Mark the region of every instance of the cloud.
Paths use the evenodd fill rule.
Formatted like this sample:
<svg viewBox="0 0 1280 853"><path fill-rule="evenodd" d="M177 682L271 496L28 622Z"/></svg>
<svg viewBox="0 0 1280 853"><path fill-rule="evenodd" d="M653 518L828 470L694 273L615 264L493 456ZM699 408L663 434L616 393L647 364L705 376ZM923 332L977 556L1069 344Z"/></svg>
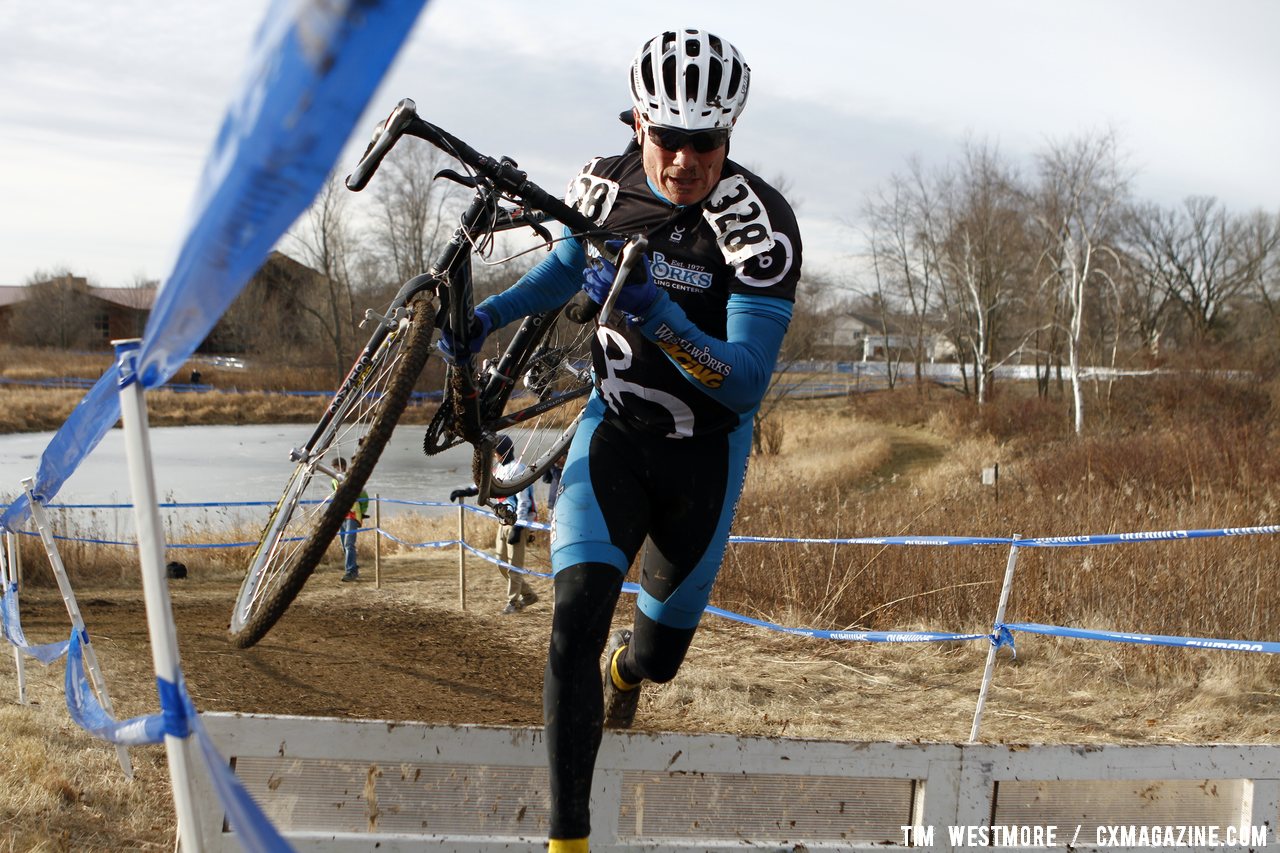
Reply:
<svg viewBox="0 0 1280 853"><path fill-rule="evenodd" d="M402 96L415 98L423 114L487 153L511 155L545 188L557 193L589 156L620 151L626 134L613 116L628 105L625 71L643 39L669 26L704 26L736 42L754 68L753 91L734 146L735 159L791 181L810 258L840 263L841 222L855 219L868 191L916 155L935 168L955 157L966 136L993 141L1014 162L1024 163L1049 140L1113 127L1139 172L1136 192L1167 205L1193 193L1219 196L1230 208L1280 207L1280 112L1272 107L1280 59L1271 42L1280 30L1280 5L1266 0L1128 0L1082 0L1070 5L993 0L952 3L927 0L808 2L785 10L759 0L704 0L695 6L673 0L604 7L579 0L534 4L521 0L431 0L338 166L353 165L372 127ZM35 269L61 262L113 285L140 271L163 276L215 131L240 78L263 8L258 0L167 4L144 0L18 0L0 7L0 129L11 170L0 211L0 283L16 283Z"/></svg>

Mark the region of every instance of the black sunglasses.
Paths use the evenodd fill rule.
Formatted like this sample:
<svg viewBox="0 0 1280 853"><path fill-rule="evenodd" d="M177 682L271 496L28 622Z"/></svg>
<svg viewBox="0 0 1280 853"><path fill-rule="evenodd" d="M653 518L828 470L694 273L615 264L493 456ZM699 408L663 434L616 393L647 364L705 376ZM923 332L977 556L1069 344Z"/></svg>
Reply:
<svg viewBox="0 0 1280 853"><path fill-rule="evenodd" d="M730 129L713 129L694 131L689 131L654 125L646 125L648 134L657 146L667 151L676 152L687 145L692 146L695 152L705 154L719 149L729 141Z"/></svg>

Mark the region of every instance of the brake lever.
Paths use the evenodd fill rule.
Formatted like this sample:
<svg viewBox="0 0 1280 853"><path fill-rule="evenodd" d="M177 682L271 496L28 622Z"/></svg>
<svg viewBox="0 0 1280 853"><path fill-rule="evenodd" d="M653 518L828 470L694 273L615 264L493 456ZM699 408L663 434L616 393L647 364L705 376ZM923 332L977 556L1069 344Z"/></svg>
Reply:
<svg viewBox="0 0 1280 853"><path fill-rule="evenodd" d="M548 250L552 248L554 242L550 231L539 223L531 221L527 223L532 230L545 242L548 244Z"/></svg>
<svg viewBox="0 0 1280 853"><path fill-rule="evenodd" d="M433 180L443 178L472 189L476 188L478 184L477 180L471 176L465 176L451 169L442 169L434 175Z"/></svg>
<svg viewBox="0 0 1280 853"><path fill-rule="evenodd" d="M626 242L621 251L617 262L615 279L605 302L601 305L596 318L596 324L597 328L606 323L631 272L641 260L648 247L648 241L645 236L641 235Z"/></svg>

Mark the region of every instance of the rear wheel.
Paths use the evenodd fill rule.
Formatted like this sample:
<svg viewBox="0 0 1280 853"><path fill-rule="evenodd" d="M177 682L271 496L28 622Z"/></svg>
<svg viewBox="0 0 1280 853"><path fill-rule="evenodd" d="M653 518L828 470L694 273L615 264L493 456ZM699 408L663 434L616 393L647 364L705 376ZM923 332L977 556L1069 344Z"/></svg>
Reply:
<svg viewBox="0 0 1280 853"><path fill-rule="evenodd" d="M563 316L552 316L543 325L541 335L528 347L514 374L518 377L514 386L508 385L497 399L487 400L487 425L493 434L511 437L516 458L524 465L507 469L507 476L491 475L490 494L497 498L516 493L534 482L566 451L575 431L592 386L590 346L594 333L594 323L578 324ZM492 447L477 447L473 459L475 482L480 483L492 468Z"/></svg>
<svg viewBox="0 0 1280 853"><path fill-rule="evenodd" d="M434 313L430 293L417 296L353 382L343 387L348 399L309 451L293 451L296 466L282 496L271 513L245 575L234 606L229 631L232 644L244 649L258 642L282 616L326 553L347 513L358 500L405 407L430 352ZM338 485L321 493L324 497L304 498L316 473L327 479L333 478L335 461L339 456L350 460L344 476L330 480Z"/></svg>

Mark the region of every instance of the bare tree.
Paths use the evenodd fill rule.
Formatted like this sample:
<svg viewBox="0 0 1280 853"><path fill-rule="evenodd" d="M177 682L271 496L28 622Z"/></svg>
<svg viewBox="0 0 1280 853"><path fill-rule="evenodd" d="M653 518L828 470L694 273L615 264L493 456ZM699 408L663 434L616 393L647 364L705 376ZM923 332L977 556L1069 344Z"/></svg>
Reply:
<svg viewBox="0 0 1280 853"><path fill-rule="evenodd" d="M449 181L435 179L436 172L453 164L442 152L428 145L408 145L395 148L380 168L379 174L371 189L376 210L370 240L395 282L402 282L426 271L443 243L450 237L453 226L447 211L457 198L458 185Z"/></svg>
<svg viewBox="0 0 1280 853"><path fill-rule="evenodd" d="M932 338L930 326L934 305L937 274L935 227L936 214L933 194L918 161L911 160L909 176L892 175L887 188L881 190L870 200L865 211L870 228L867 238L872 258L872 268L881 307L895 301L904 307L917 390L923 391L923 363L928 357L928 343ZM887 329L888 315L882 314L882 323Z"/></svg>
<svg viewBox="0 0 1280 853"><path fill-rule="evenodd" d="M335 175L331 174L308 210L289 234L302 262L319 274L315 288L297 303L298 308L314 318L316 327L328 343L337 378L341 379L354 356L355 311L350 273L354 243L346 210L346 192Z"/></svg>
<svg viewBox="0 0 1280 853"><path fill-rule="evenodd" d="M1012 170L1002 161L993 147L966 145L964 162L958 173L943 183L940 195L945 218L939 227L944 241L937 249L938 265L944 285L952 290L948 305L957 313L961 341L973 360L976 398L980 405L988 401L995 366L1002 360L997 345L1006 334L1005 321L1028 274L1028 251L1024 204L1025 194Z"/></svg>
<svg viewBox="0 0 1280 853"><path fill-rule="evenodd" d="M818 349L826 337L830 316L823 308L827 295L833 288L832 283L823 275L804 275L798 284L793 314L772 373L769 386L755 414L752 441L752 453L758 454L776 453L782 441L783 431L781 419L772 417L784 401L794 396L799 384L794 377L801 366L815 358Z"/></svg>
<svg viewBox="0 0 1280 853"><path fill-rule="evenodd" d="M1261 273L1258 277L1254 297L1264 310L1270 330L1269 340L1273 347L1280 338L1280 249L1273 249L1268 252L1265 262L1261 266ZM1265 221L1259 223L1258 234L1280 231L1280 212L1269 217L1261 212L1257 215ZM1270 222L1264 223L1267 218Z"/></svg>
<svg viewBox="0 0 1280 853"><path fill-rule="evenodd" d="M1032 217L1043 245L1039 262L1048 268L1045 278L1061 296L1061 304L1066 307L1066 343L1073 402L1073 424L1077 435L1084 430L1084 401L1081 377L1081 352L1087 303L1099 287L1116 288L1105 261L1114 269L1119 259L1111 246L1119 229L1119 219L1127 193L1128 180L1119 166L1114 135L1109 133L1093 137L1088 136L1052 145L1038 159L1041 180Z"/></svg>
<svg viewBox="0 0 1280 853"><path fill-rule="evenodd" d="M1160 226L1147 220L1164 216L1163 211L1155 205L1141 203L1128 206L1122 218L1122 274L1118 280L1120 305L1122 319L1149 360L1153 361L1160 356L1162 343L1170 322L1173 292L1169 285L1169 277L1158 255L1144 247L1144 241Z"/></svg>
<svg viewBox="0 0 1280 853"><path fill-rule="evenodd" d="M1190 197L1180 209L1145 208L1132 222L1132 250L1148 276L1161 283L1169 296L1187 318L1197 343L1204 345L1220 327L1223 313L1233 299L1258 287L1264 276L1269 258L1280 246L1280 232L1275 219L1260 212L1251 216L1233 216L1213 197Z"/></svg>

